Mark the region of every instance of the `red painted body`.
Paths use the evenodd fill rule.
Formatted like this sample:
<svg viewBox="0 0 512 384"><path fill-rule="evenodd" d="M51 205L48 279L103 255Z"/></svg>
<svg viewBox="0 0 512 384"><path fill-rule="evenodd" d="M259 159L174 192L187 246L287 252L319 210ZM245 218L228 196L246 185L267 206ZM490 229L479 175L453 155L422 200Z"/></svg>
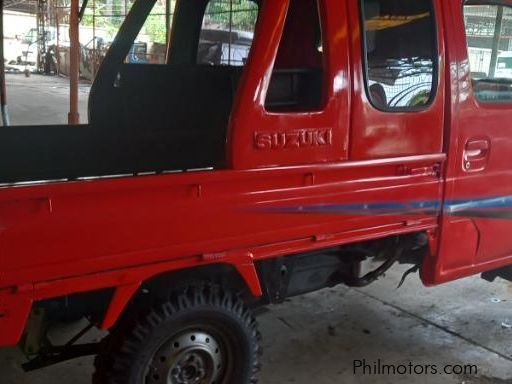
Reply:
<svg viewBox="0 0 512 384"><path fill-rule="evenodd" d="M321 0L320 12L325 33L323 40L326 92L322 109L315 112L266 112L264 101L274 65L286 67L286 56L278 57L278 48L289 8L290 0L265 0L260 13L255 40L232 112L227 147L229 167L223 170L6 187L0 189L0 346L18 343L33 301L112 287L117 289L102 326L110 328L141 283L164 272L217 263L234 265L255 297L263 293L254 261L402 233L426 231L430 234L430 252L421 271L424 284L431 285L512 264L512 241L509 237L512 221L454 217L436 213L392 213L376 215L344 214L300 214L300 206L360 203L438 201L485 196L510 195L510 144L512 133L507 125L512 115L510 105L481 107L471 94L461 6L463 0L435 1L439 70L437 94L432 105L423 111L390 113L376 110L369 102L364 89L358 0ZM299 132L304 129L316 132L329 131L328 144L280 150L261 150L254 141L258 134ZM464 145L475 139L487 141L492 148L488 163L480 170L470 174L462 168ZM295 214L286 211L286 207L299 207Z"/></svg>

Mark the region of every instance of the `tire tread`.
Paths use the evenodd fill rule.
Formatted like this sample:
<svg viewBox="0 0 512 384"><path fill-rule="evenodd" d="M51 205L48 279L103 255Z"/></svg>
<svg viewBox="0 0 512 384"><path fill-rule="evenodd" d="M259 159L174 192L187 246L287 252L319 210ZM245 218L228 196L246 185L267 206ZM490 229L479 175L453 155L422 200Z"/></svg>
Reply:
<svg viewBox="0 0 512 384"><path fill-rule="evenodd" d="M94 365L93 384L129 384L128 372L135 357L139 352L141 346L149 336L152 330L172 318L178 313L200 307L215 307L220 308L242 321L249 334L252 343L251 360L252 364L248 383L254 384L258 382L257 375L260 370L262 350L261 345L261 335L256 321L251 311L243 302L239 296L221 288L216 285L207 284L198 286L191 286L178 293L172 294L168 301L151 308L139 318L131 321L129 319L111 331L111 334L104 339L101 351L95 359Z"/></svg>

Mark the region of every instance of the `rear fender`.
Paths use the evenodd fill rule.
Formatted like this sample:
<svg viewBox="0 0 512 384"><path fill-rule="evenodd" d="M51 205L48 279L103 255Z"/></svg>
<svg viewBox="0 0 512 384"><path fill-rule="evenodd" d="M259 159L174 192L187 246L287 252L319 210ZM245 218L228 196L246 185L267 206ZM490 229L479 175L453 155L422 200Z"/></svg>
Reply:
<svg viewBox="0 0 512 384"><path fill-rule="evenodd" d="M263 294L258 274L254 264L252 254L248 253L242 258L238 255L230 257L237 260L236 264L233 259L230 263L226 253L218 254L203 255L203 259L210 262L209 265L222 264L227 264L232 266L240 276L245 283L251 294L255 297L261 297ZM113 297L109 305L104 318L101 324L100 328L106 330L114 326L117 321L127 306L130 301L138 291L143 283L155 277L165 271L158 271L158 272L139 280L135 281L116 287ZM190 268L182 271L190 271L195 268ZM214 262L219 259L219 263Z"/></svg>

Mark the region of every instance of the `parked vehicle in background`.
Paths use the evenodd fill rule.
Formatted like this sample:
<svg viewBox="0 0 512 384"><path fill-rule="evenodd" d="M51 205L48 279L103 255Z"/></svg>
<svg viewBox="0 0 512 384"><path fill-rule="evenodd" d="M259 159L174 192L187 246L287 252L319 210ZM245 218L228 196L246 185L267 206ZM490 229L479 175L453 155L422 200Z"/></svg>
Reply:
<svg viewBox="0 0 512 384"><path fill-rule="evenodd" d="M512 54L511 50L506 52L500 53L497 59L496 72L496 77L501 78L505 78L512 79Z"/></svg>
<svg viewBox="0 0 512 384"><path fill-rule="evenodd" d="M33 72L37 70L38 62L38 44L40 40L37 29L35 28L30 28L27 33L22 36L19 36L19 41L20 51L15 60L11 60L7 63L10 68L15 69L21 72ZM44 37L46 44L50 46L56 44L56 39L57 33L55 28L48 28Z"/></svg>
<svg viewBox="0 0 512 384"><path fill-rule="evenodd" d="M40 43L43 38L46 49L43 60L46 73L57 72L57 64L60 65L58 72L64 74L68 74L69 58L69 49L70 45L69 36L69 26L64 24L57 29L56 27L46 27L44 37L39 36L38 28L31 28L23 36L18 36L19 46L19 53L15 60L11 59L7 63L10 68L22 71L34 72L38 70L39 52ZM94 72L90 67L98 67L105 52L103 48L109 46L113 38L107 30L102 28L94 28L86 26L80 26L80 33L81 59L81 72L83 77L93 81Z"/></svg>
<svg viewBox="0 0 512 384"><path fill-rule="evenodd" d="M135 42L132 46L127 57L127 63L134 64L147 64L148 62L148 54L147 43L141 43Z"/></svg>
<svg viewBox="0 0 512 384"><path fill-rule="evenodd" d="M96 355L94 384L255 384L261 361L260 337L253 310L264 305L282 303L286 298L341 284L356 287L370 285L396 263L408 264L427 287L476 274L490 281L498 277L512 280L512 129L512 81L497 71L508 69L508 55L502 52L512 44L512 0L253 0L178 0L164 60L136 61L138 37L157 0L136 0L100 67L89 95L89 124L73 126L25 126L0 129L0 345L19 345L31 359L23 368L33 370L79 356ZM90 325L64 345L53 346L46 336L48 329L86 317ZM80 339L92 326L110 332L101 343L79 344ZM363 274L367 261L381 263L375 269ZM489 60L474 59L484 49L490 52Z"/></svg>
<svg viewBox="0 0 512 384"><path fill-rule="evenodd" d="M243 66L246 63L254 36L253 32L223 30L217 29L202 29L198 49L198 63L202 64Z"/></svg>
<svg viewBox="0 0 512 384"><path fill-rule="evenodd" d="M493 58L492 49L486 48L472 48L469 50L470 54L470 64L472 67L472 71L473 77L480 78L491 77L495 76L499 78L512 78L512 51L496 51L496 55L494 59L495 67L492 66Z"/></svg>

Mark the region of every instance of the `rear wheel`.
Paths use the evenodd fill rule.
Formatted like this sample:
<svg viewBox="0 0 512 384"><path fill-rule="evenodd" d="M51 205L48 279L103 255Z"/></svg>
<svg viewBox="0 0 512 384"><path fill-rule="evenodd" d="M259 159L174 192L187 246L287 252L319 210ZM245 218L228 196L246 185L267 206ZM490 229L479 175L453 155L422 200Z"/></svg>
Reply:
<svg viewBox="0 0 512 384"><path fill-rule="evenodd" d="M260 364L260 337L256 323L250 311L237 296L215 286L191 288L165 303L154 308L142 319L127 327L121 327L110 335L103 351L97 358L94 384L243 384L256 383Z"/></svg>

